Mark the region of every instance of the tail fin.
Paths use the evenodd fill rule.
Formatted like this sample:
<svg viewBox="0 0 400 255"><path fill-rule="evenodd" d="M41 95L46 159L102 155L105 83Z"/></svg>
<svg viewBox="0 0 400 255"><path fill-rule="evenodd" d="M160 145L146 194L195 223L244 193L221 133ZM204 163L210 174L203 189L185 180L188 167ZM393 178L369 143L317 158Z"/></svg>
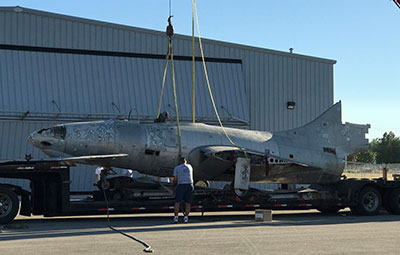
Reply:
<svg viewBox="0 0 400 255"><path fill-rule="evenodd" d="M341 115L341 101L332 106L313 121L301 127L294 129L275 133L278 137L283 138L285 137L293 142L293 145L309 149L318 151L322 150L323 153L330 153L335 155L339 158L343 158L348 155L356 153L360 151L368 149L369 141L365 137L370 127L370 124L363 125L348 123L342 124Z"/></svg>

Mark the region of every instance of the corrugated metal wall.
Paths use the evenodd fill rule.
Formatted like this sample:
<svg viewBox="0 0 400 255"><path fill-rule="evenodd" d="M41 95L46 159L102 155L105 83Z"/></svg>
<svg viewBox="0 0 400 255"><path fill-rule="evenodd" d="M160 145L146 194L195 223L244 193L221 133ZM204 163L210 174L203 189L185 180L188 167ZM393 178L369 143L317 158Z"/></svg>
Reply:
<svg viewBox="0 0 400 255"><path fill-rule="evenodd" d="M297 127L309 122L333 104L333 65L337 62L330 60L210 40L203 40L206 57L240 59L242 66L232 64L231 68L240 68L243 72L235 72L242 76L237 78L244 80L244 92L248 103L238 102L233 110L228 108L229 113L219 110L225 116L247 116L246 120L250 120L250 129L277 131ZM70 56L61 56L55 53L36 53L0 51L0 70L8 75L0 78L2 83L0 109L27 111L23 106L38 106L40 110L54 112L70 110L80 112L86 100L95 97L107 101L114 100L124 113L129 111L133 106L126 97L131 91L125 89L120 92L105 90L96 91L100 95L86 93L75 103L45 87L49 84L67 83L71 86L64 92L73 94L80 90L75 84L90 84L94 90L97 82L104 86L115 78L125 86L136 77L130 76L118 80L118 66L122 60L110 57ZM155 31L66 16L22 8L16 12L14 8L0 8L0 44L90 50L155 54L166 54L167 40L164 32ZM1 157L16 157L32 150L26 142L25 138L30 131L49 124L42 122L34 123L23 121L0 122ZM92 169L73 171L73 190L92 189L91 185L93 177ZM191 38L187 36L174 35L174 55L191 56ZM143 107L139 114L154 113L154 102L136 101L134 107ZM104 106L96 105L85 107L83 111L104 111L104 113L116 113L109 103ZM215 91L219 89L222 95L228 90L219 86L227 84L227 80L219 80L216 74L211 81ZM4 83L21 85L18 95L5 94ZM158 70L156 75L160 76L160 63L151 62L146 70L150 70L150 66ZM287 110L286 105L289 100L296 103L294 110ZM141 75L151 75L144 82L155 81L156 77L142 71ZM235 98L219 104L217 99L217 105L230 104L232 109ZM34 81L41 84L36 83L42 91L28 87ZM89 74L90 67L101 72L97 75ZM30 100L32 95L39 97L43 96L39 102ZM207 104L204 97L198 93L198 98L203 104ZM43 74L45 86L37 77ZM197 67L197 76L201 77L201 68ZM15 66L14 62L25 63L24 66ZM180 72L190 72L185 65ZM29 73L25 76L19 76L22 70ZM73 78L68 75L72 72L77 76ZM190 79L181 82L190 84ZM4 148L13 148L6 152ZM152 105L145 108L146 103ZM139 90L136 94L144 93ZM125 63L132 61L125 59ZM219 69L215 67L217 75ZM6 66L12 64L13 68Z"/></svg>
<svg viewBox="0 0 400 255"><path fill-rule="evenodd" d="M32 118L34 113L56 113L58 118L73 114L83 116L87 115L104 114L103 118L112 114L122 114L127 117L129 110L135 109L131 116L137 119L136 112L140 119L154 119L158 107L165 59L130 57L102 56L83 54L74 54L38 52L19 50L2 50L0 45L0 111L15 111L23 112L30 111L26 118ZM221 106L229 111L221 111L221 118L226 119L232 117L249 122L248 109L242 72L241 64L234 62L208 62L209 78L218 81L218 86L214 87L213 94L217 101L216 105L221 110ZM174 60L179 114L183 120L191 120L192 110L192 102L191 61ZM197 73L196 80L196 92L198 96L196 102L196 115L203 120L216 120L205 80L201 75ZM169 111L171 117L175 118L173 94L170 71L168 72L161 109ZM201 63L197 62L197 68L201 67Z"/></svg>
<svg viewBox="0 0 400 255"><path fill-rule="evenodd" d="M269 130L273 131L293 128L309 122L333 104L333 65L336 61L300 55L210 40L204 40L204 47L206 56L219 58L242 59L243 69L251 124L251 129ZM29 45L47 47L142 53L165 54L167 45L167 40L164 32L155 31L66 16L22 8L22 12L17 12L12 8L0 8L0 40L0 44ZM174 51L176 55L191 55L191 38L187 36L174 35ZM291 100L296 102L296 108L292 111L286 110L286 103ZM213 80L214 87L218 86L217 81Z"/></svg>

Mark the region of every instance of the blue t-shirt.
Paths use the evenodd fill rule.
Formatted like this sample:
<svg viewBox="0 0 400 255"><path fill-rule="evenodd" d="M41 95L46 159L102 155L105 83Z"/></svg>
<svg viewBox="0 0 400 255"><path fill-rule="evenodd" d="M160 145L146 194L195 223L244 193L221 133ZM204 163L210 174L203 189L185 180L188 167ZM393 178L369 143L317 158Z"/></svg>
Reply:
<svg viewBox="0 0 400 255"><path fill-rule="evenodd" d="M177 177L177 184L193 184L193 169L191 165L189 164L182 164L175 167L174 170L173 176Z"/></svg>

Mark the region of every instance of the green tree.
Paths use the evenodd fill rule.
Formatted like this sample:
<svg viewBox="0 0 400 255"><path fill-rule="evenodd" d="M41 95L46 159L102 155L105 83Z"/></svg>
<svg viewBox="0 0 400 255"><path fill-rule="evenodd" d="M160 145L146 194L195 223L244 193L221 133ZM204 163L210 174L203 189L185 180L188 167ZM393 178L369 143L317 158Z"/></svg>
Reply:
<svg viewBox="0 0 400 255"><path fill-rule="evenodd" d="M358 153L355 155L355 159L357 162L368 163L374 163L376 159L377 153L373 151L370 149L366 150L368 151L363 151Z"/></svg>
<svg viewBox="0 0 400 255"><path fill-rule="evenodd" d="M371 148L372 151L376 153L376 163L380 164L381 163L400 163L400 138L395 136L396 135L392 132L386 133L385 131L382 138L378 138L373 140L370 144Z"/></svg>

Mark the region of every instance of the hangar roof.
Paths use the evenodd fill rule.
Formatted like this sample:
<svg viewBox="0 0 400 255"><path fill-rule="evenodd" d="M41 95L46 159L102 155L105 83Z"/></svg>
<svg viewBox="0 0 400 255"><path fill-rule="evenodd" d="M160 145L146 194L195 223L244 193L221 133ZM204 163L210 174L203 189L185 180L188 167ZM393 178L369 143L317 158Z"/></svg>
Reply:
<svg viewBox="0 0 400 255"><path fill-rule="evenodd" d="M161 36L165 37L165 32L135 27L100 21L77 17L66 15L47 12L18 6L12 7L0 7L0 12L19 13L25 13L64 20L69 21L74 21L87 24L98 25L104 27L113 28L121 30L146 33L152 35ZM251 46L244 45L221 41L208 39L204 38L203 41L205 43L211 43L215 45L223 45L243 49L247 49L263 53L273 54L314 61L331 64L335 64L337 62L334 60L323 58L304 55L295 53L291 53L275 50ZM191 40L190 36L175 34L174 37L178 39Z"/></svg>

